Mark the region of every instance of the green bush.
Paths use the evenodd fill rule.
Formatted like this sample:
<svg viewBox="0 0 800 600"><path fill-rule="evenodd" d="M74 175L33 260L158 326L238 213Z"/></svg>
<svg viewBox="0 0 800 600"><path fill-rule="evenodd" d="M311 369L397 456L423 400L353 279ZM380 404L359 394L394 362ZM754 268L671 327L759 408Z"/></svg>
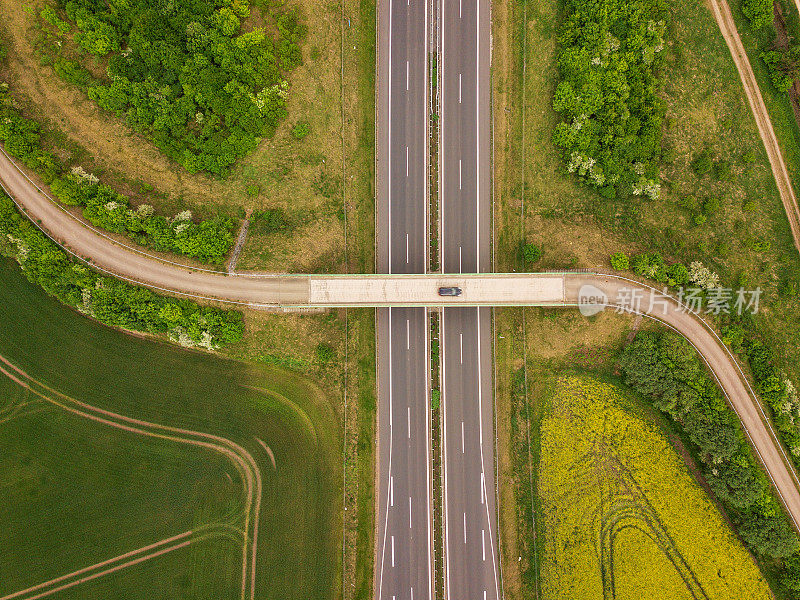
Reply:
<svg viewBox="0 0 800 600"><path fill-rule="evenodd" d="M781 52L772 50L772 51L761 52L759 56L767 66L771 82L775 89L782 93L787 93L793 84L794 78L783 69L784 56Z"/></svg>
<svg viewBox="0 0 800 600"><path fill-rule="evenodd" d="M55 28L57 33L61 35L68 33L71 28L69 23L60 19L53 8L49 6L45 6L40 12L39 14L41 18Z"/></svg>
<svg viewBox="0 0 800 600"><path fill-rule="evenodd" d="M713 159L711 149L706 148L700 152L691 163L692 168L696 175L702 176L710 172L713 167Z"/></svg>
<svg viewBox="0 0 800 600"><path fill-rule="evenodd" d="M527 243L523 245L522 250L523 258L526 263L534 263L540 260L542 255L543 251L542 247L531 243Z"/></svg>
<svg viewBox="0 0 800 600"><path fill-rule="evenodd" d="M638 276L660 280L662 278L666 279L666 265L662 257L659 253L643 253L633 257L631 261L631 268Z"/></svg>
<svg viewBox="0 0 800 600"><path fill-rule="evenodd" d="M630 266L630 261L628 255L622 252L618 252L610 255L610 262L613 269L620 271L628 270Z"/></svg>
<svg viewBox="0 0 800 600"><path fill-rule="evenodd" d="M760 29L772 23L774 18L774 11L773 0L743 0L742 7L742 12L747 18L754 29Z"/></svg>
<svg viewBox="0 0 800 600"><path fill-rule="evenodd" d="M12 109L8 108L7 87L0 95L5 106L0 111L0 141L4 142L4 149L10 155L21 160L28 167L39 174L46 183L50 183L58 172L57 161L54 155L41 149L41 128L37 123L22 118Z"/></svg>
<svg viewBox="0 0 800 600"><path fill-rule="evenodd" d="M667 267L666 271L668 279L667 284L673 287L682 286L690 282L690 274L688 269L683 263L677 263Z"/></svg>
<svg viewBox="0 0 800 600"><path fill-rule="evenodd" d="M90 72L74 61L64 59L59 57L54 62L53 67L55 71L60 77L66 81L86 90L95 80Z"/></svg>
<svg viewBox="0 0 800 600"><path fill-rule="evenodd" d="M200 306L189 300L160 296L145 288L132 285L113 278L102 276L84 264L73 261L67 254L17 211L13 201L5 195L0 195L0 253L18 260L28 280L42 287L49 294L108 325L133 330L165 335L179 344L214 349L240 340L245 329L241 312Z"/></svg>
<svg viewBox="0 0 800 600"><path fill-rule="evenodd" d="M258 196L260 192L260 188L258 185L252 184L247 186L246 191L247 195L251 197L256 197Z"/></svg>
<svg viewBox="0 0 800 600"><path fill-rule="evenodd" d="M300 140L304 139L310 132L310 124L307 122L300 122L293 126L291 130L291 134L295 139Z"/></svg>

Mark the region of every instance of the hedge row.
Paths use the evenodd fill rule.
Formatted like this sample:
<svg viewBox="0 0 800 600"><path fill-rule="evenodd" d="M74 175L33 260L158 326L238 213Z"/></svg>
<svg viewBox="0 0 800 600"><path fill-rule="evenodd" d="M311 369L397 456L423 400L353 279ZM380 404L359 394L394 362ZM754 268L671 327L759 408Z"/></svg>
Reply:
<svg viewBox="0 0 800 600"><path fill-rule="evenodd" d="M738 420L728 406L691 345L678 334L671 332L645 332L638 335L622 354L619 363L627 384L649 398L657 408L668 414L683 431L692 444L694 452L702 464L705 478L717 497L723 502L741 537L753 552L772 563L778 560L781 583L789 590L800 590L800 541L781 505L775 497L770 484L754 457Z"/></svg>
<svg viewBox="0 0 800 600"><path fill-rule="evenodd" d="M172 340L187 347L194 346L214 349L240 340L245 329L241 312L201 306L191 301L158 295L145 288L102 276L87 266L72 260L66 253L16 210L14 202L3 193L0 197L0 254L16 259L28 279L62 302L76 308L105 324L131 330L166 335Z"/></svg>

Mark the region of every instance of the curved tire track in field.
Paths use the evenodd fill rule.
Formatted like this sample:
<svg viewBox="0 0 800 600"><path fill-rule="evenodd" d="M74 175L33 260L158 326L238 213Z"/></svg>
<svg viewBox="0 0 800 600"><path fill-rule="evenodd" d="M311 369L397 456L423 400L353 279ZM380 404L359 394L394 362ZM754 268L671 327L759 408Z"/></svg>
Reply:
<svg viewBox="0 0 800 600"><path fill-rule="evenodd" d="M758 127L759 133L767 153L776 184L778 188L789 224L796 249L800 252L800 209L773 127L760 90L731 13L727 0L707 0L715 19L729 49L743 85L745 94ZM800 0L795 0L795 4L800 8Z"/></svg>
<svg viewBox="0 0 800 600"><path fill-rule="evenodd" d="M67 411L103 424L129 432L204 448L221 454L233 463L245 484L245 496L242 562L242 576L241 599L246 600L248 593L251 600L255 597L256 558L262 487L262 481L260 469L250 453L238 444L222 437L202 432L152 423L96 407L65 395L41 383L0 355L0 372L45 401ZM18 596L12 595L0 599L9 600ZM152 554L164 554L163 548ZM134 562L142 562L146 557L141 557ZM189 545L182 542L175 548Z"/></svg>
<svg viewBox="0 0 800 600"><path fill-rule="evenodd" d="M141 563L176 550L184 548L194 543L208 539L220 537L228 537L239 543L241 531L233 526L222 524L213 524L179 534L144 547L81 569L73 572L2 597L0 600L37 600L72 587Z"/></svg>

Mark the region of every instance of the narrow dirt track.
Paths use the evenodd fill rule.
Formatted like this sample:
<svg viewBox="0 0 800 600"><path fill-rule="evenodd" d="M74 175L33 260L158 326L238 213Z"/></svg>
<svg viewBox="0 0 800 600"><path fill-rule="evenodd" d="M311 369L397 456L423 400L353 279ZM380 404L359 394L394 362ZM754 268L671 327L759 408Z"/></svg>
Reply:
<svg viewBox="0 0 800 600"><path fill-rule="evenodd" d="M727 0L707 0L736 66L750 107L757 124L761 138L767 152L771 167L789 223L796 248L800 253L800 208L770 119L760 90L731 13ZM796 5L800 12L800 0L794 0Z"/></svg>

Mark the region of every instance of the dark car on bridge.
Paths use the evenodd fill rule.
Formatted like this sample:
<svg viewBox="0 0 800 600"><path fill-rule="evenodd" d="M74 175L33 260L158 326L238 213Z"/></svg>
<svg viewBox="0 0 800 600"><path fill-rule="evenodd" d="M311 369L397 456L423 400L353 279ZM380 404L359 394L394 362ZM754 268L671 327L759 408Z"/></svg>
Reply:
<svg viewBox="0 0 800 600"><path fill-rule="evenodd" d="M438 290L438 294L441 296L453 296L451 297L459 296L463 293L460 287L440 287Z"/></svg>

